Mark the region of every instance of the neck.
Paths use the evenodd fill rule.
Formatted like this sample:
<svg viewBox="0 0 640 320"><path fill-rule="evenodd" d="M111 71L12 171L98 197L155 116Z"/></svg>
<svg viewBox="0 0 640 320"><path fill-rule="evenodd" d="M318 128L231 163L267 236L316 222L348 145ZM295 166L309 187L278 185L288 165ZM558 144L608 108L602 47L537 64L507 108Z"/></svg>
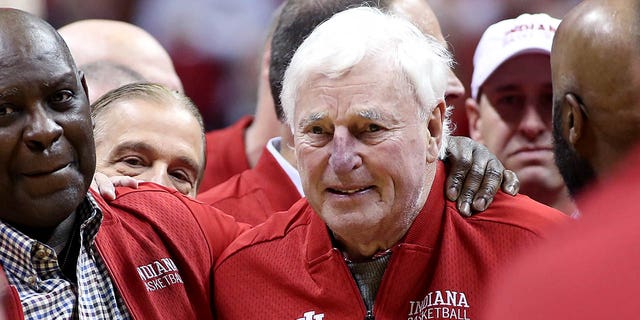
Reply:
<svg viewBox="0 0 640 320"><path fill-rule="evenodd" d="M258 103L254 119L250 126L245 131L244 137L245 147L245 152L251 168L252 168L256 165L264 147L270 138L277 136L278 134L279 121L277 120L272 102L270 103L264 98L260 96L258 99Z"/></svg>
<svg viewBox="0 0 640 320"><path fill-rule="evenodd" d="M409 229L411 224L404 225L400 223L396 223L391 229L388 223L382 222L384 228L377 228L380 226L374 226L374 230L370 230L358 231L354 228L348 228L348 230L341 230L346 232L339 232L340 230L336 230L328 229L333 240L335 247L339 249L347 260L357 262L368 261L377 254L392 248L396 243L400 242Z"/></svg>

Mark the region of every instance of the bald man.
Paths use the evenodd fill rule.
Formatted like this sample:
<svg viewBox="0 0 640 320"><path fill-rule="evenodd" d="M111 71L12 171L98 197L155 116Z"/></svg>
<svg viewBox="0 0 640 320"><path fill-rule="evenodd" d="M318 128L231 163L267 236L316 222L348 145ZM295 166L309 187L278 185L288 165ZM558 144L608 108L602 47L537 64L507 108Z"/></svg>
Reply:
<svg viewBox="0 0 640 320"><path fill-rule="evenodd" d="M147 81L162 84L171 89L181 91L183 90L183 86L174 68L173 63L168 53L154 37L144 30L134 25L125 22L110 20L90 19L74 22L62 27L58 30L67 44L78 66L82 69L86 65L100 61L108 61L125 66L144 77ZM91 82L88 87L91 89Z"/></svg>
<svg viewBox="0 0 640 320"><path fill-rule="evenodd" d="M342 11L350 7L363 5L362 0L342 1L327 1L320 4L306 0L296 0L285 3L271 42L271 60L269 77L276 113L280 122L279 128L280 136L269 141L255 167L231 178L227 181L199 195L197 199L217 207L236 217L240 221L255 225L262 222L275 212L285 210L303 196L295 155L292 148L293 138L290 128L284 122L284 116L280 102L281 84L285 69L297 48L308 34L319 24L330 17L333 13ZM486 184L466 184L463 192L460 182L448 196L452 199L459 199L460 210L466 215L470 215L472 204L476 210L484 210L498 190L504 168L496 159L487 161L488 155L484 154L485 159L478 159L481 177L488 162L489 167ZM435 37L439 43L446 45L437 18L426 1L421 0L378 1L377 6L385 10L390 10L415 22L423 33ZM452 99L464 94L464 89L453 72L448 69L446 99ZM457 148L469 150L474 149L473 144ZM483 181L483 179L470 174L470 180ZM479 190L474 202L474 194L468 190ZM450 184L454 182L452 177L458 177L457 173L450 176ZM456 145L449 149L455 153ZM506 179L505 187L512 182ZM461 142L452 137L455 144ZM457 152L453 158L459 159ZM475 155L483 153L478 150Z"/></svg>
<svg viewBox="0 0 640 320"><path fill-rule="evenodd" d="M572 194L578 196L578 208L583 212L583 221L519 262L511 274L502 278L494 294L492 308L485 319L512 319L516 314L518 319L615 319L636 318L640 312L640 304L622 302L639 295L638 274L640 263L638 229L640 225L637 200L640 195L640 171L638 165L640 158L640 68L640 3L634 0L586 0L570 11L561 23L554 40L551 57L554 99L553 121L557 164ZM616 172L614 179L609 179L612 172Z"/></svg>
<svg viewBox="0 0 640 320"><path fill-rule="evenodd" d="M640 79L640 50L638 35L637 1L588 1L576 7L564 20L554 41L551 59L554 102L554 131L556 162L572 194L577 195L589 183L602 177L640 140Z"/></svg>
<svg viewBox="0 0 640 320"><path fill-rule="evenodd" d="M88 189L96 168L95 148L85 82L61 36L45 21L19 10L2 8L0 12L0 96L0 194L0 279L5 275L10 285L8 313L28 319L212 319L212 271L218 255L244 228L220 211L170 190L150 183L142 184L140 190L118 189L119 198L109 202Z"/></svg>
<svg viewBox="0 0 640 320"><path fill-rule="evenodd" d="M129 67L121 64L106 60L102 60L89 63L82 66L81 68L85 75L85 79L90 87L88 91L89 99L90 103L94 103L105 94L110 91L125 85L135 83L146 82L144 77Z"/></svg>

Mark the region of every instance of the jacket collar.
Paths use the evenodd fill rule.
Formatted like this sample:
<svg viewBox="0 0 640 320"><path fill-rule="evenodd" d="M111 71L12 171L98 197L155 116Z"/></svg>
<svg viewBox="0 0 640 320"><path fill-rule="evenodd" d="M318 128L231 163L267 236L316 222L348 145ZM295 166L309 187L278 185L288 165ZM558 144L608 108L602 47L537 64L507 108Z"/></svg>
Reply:
<svg viewBox="0 0 640 320"><path fill-rule="evenodd" d="M443 162L438 161L436 168L436 172L433 183L424 207L415 219L404 238L391 249L396 250L401 246L409 244L432 249L435 247L440 236L441 229L446 202L444 193L446 174L446 170ZM322 219L314 211L306 201L305 205L300 208L308 218L309 224L304 246L306 250L306 256L309 264L314 264L323 261L331 256L335 252L329 233L330 231Z"/></svg>

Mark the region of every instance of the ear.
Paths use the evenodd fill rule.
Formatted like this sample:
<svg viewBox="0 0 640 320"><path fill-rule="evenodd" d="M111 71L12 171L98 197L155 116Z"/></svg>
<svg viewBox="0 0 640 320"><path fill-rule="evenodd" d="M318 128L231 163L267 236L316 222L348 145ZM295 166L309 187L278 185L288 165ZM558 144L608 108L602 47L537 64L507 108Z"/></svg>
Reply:
<svg viewBox="0 0 640 320"><path fill-rule="evenodd" d="M561 106L561 115L563 132L562 133L565 139L571 143L575 147L583 135L584 115L580 106L580 104L574 94L569 93L564 96L564 102Z"/></svg>
<svg viewBox="0 0 640 320"><path fill-rule="evenodd" d="M271 60L271 51L270 46L269 44L267 49L266 46L262 55L260 71L260 75L265 83L269 83L269 72Z"/></svg>
<svg viewBox="0 0 640 320"><path fill-rule="evenodd" d="M479 107L476 101L472 98L467 98L465 102L465 109L466 113L469 123L469 137L478 142L483 144L481 131L482 125L482 121L480 116Z"/></svg>
<svg viewBox="0 0 640 320"><path fill-rule="evenodd" d="M85 76L83 72L84 71L78 70L78 74L80 78L82 87L83 87L87 100L90 104L91 103L89 99L89 90L87 85Z"/></svg>
<svg viewBox="0 0 640 320"><path fill-rule="evenodd" d="M444 132L444 128L443 126L445 118L445 114L446 106L444 101L440 101L440 102L433 110L429 116L427 126L429 132L429 136L427 142L427 162L432 163L438 159L439 152L442 142Z"/></svg>

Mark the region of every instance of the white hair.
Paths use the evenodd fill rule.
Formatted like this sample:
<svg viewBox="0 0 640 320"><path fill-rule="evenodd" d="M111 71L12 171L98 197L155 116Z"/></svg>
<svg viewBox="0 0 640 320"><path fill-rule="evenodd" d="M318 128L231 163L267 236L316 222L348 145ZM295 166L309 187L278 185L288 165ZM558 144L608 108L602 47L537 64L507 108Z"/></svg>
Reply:
<svg viewBox="0 0 640 320"><path fill-rule="evenodd" d="M453 62L450 53L435 38L424 34L410 22L403 18L386 14L375 8L359 7L340 12L316 28L296 51L285 73L281 98L286 123L294 130L293 115L298 92L312 74L320 74L333 79L340 77L366 58L372 58L395 67L399 72L391 76L403 77L409 83L409 88L420 104L418 115L424 121L439 103L443 102L448 81L448 74ZM443 125L443 134L440 152L441 158L446 147L446 137L449 132L448 112L444 112L447 119Z"/></svg>

